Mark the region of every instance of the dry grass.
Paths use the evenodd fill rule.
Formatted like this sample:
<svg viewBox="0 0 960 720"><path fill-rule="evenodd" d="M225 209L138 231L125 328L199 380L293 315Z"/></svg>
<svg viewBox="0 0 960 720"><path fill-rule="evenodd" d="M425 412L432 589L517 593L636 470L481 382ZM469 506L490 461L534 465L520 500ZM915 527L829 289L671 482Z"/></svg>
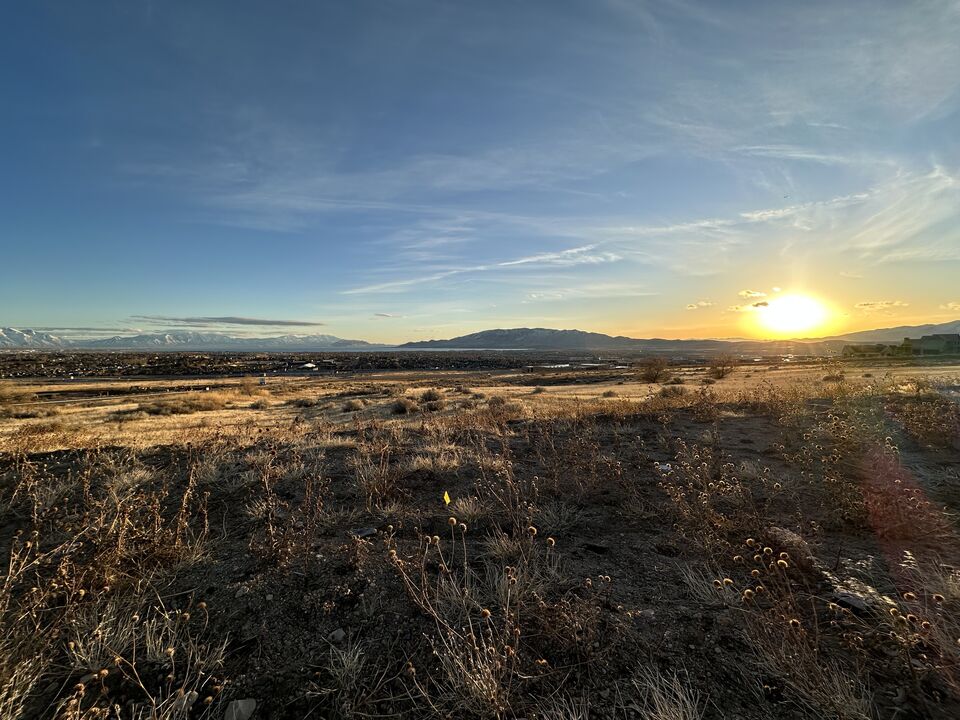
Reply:
<svg viewBox="0 0 960 720"><path fill-rule="evenodd" d="M3 424L0 486L6 571L0 587L0 718L217 718L232 699L256 698L263 717L645 718L659 720L801 718L949 717L960 704L960 562L955 517L960 501L951 482L957 409L946 385L878 379L818 382L830 368L814 368L811 383L743 385L745 370L707 388L691 382L684 393L586 388L582 396L528 392L529 385L482 385L487 397L427 388L408 399L399 383L349 383L261 396L258 387L190 393L95 408L64 407L56 420L8 417ZM416 378L412 387L452 384ZM108 411L120 422L99 423Z"/></svg>

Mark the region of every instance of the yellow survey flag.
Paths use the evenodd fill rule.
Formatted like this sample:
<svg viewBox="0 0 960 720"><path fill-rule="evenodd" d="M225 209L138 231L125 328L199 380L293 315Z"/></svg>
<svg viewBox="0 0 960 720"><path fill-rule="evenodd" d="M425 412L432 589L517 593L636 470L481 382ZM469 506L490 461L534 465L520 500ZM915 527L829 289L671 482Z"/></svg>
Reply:
<svg viewBox="0 0 960 720"><path fill-rule="evenodd" d="M446 490L443 495L443 498L446 505L450 505L451 499L449 494Z"/></svg>

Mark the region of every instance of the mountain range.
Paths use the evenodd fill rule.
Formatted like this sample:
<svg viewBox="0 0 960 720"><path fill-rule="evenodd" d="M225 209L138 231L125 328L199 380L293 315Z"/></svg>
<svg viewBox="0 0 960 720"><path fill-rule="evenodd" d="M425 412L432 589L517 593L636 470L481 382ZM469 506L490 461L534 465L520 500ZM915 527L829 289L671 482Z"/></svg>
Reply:
<svg viewBox="0 0 960 720"><path fill-rule="evenodd" d="M31 329L0 328L0 349L75 350L171 350L298 351L354 351L395 349L408 350L510 350L705 353L729 352L743 354L827 354L838 352L846 343L867 342L898 343L905 338L938 333L960 333L960 319L946 323L896 327L856 332L832 337L769 341L755 340L687 339L638 339L577 330L562 330L542 328L493 329L443 340L414 341L392 346L322 334L303 335L293 334L263 338L237 337L221 333L187 331L154 333L86 339L69 338Z"/></svg>
<svg viewBox="0 0 960 720"><path fill-rule="evenodd" d="M219 333L189 331L142 334L130 336L115 335L110 337L91 339L72 339L30 329L0 328L0 349L33 349L132 350L228 350L250 351L351 350L376 349L386 347L359 340L343 339L329 334L300 335L294 334L263 338L237 337Z"/></svg>

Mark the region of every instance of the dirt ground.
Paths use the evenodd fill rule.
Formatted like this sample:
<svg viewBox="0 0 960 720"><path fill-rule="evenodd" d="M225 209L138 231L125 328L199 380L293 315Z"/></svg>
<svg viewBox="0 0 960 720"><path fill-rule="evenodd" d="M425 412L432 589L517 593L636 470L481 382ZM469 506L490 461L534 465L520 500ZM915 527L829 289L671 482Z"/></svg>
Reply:
<svg viewBox="0 0 960 720"><path fill-rule="evenodd" d="M394 371L317 378L217 379L16 380L0 394L0 542L10 559L0 598L0 718L294 718L445 717L492 718L951 718L960 716L960 408L960 367L741 366L719 380L702 367L671 367L659 383L643 382L636 371Z"/></svg>

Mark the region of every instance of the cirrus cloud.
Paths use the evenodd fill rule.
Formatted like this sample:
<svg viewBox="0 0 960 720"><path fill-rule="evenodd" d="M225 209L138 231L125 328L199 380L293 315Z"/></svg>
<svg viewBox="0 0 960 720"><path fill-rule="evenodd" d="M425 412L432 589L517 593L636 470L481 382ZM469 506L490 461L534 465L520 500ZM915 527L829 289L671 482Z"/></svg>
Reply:
<svg viewBox="0 0 960 720"><path fill-rule="evenodd" d="M877 312L884 312L896 309L908 307L909 303L898 300L878 300L876 301L863 301L859 302L854 305L855 309L859 310L866 313Z"/></svg>

